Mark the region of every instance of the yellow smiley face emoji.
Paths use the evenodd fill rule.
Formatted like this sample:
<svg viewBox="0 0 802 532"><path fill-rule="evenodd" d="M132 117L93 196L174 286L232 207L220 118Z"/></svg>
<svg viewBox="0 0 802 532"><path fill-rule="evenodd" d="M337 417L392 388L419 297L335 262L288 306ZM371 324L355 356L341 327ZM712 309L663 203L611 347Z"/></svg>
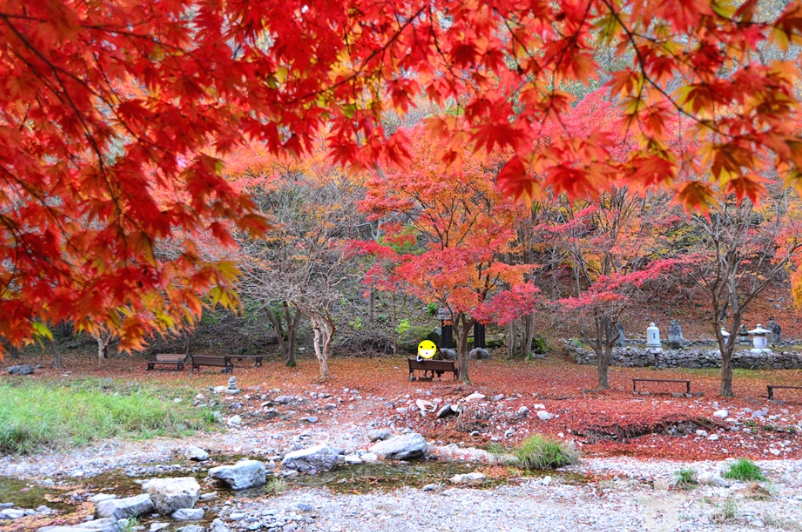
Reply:
<svg viewBox="0 0 802 532"><path fill-rule="evenodd" d="M424 340L419 344L418 349L418 355L420 358L429 359L433 358L435 356L437 349L436 345L432 341L428 340Z"/></svg>

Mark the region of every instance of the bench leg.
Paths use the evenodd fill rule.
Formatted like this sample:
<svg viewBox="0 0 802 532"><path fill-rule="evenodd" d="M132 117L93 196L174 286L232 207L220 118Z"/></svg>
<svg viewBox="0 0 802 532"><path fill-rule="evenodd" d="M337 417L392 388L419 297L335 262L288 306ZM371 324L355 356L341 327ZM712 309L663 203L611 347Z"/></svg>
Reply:
<svg viewBox="0 0 802 532"><path fill-rule="evenodd" d="M773 387L771 386L767 386L768 401L769 400L773 400Z"/></svg>
<svg viewBox="0 0 802 532"><path fill-rule="evenodd" d="M184 364L183 362L179 362L178 364L177 362L177 371L183 371L184 369Z"/></svg>
<svg viewBox="0 0 802 532"><path fill-rule="evenodd" d="M154 363L152 362L148 362L147 365L147 369L146 371L154 370Z"/></svg>

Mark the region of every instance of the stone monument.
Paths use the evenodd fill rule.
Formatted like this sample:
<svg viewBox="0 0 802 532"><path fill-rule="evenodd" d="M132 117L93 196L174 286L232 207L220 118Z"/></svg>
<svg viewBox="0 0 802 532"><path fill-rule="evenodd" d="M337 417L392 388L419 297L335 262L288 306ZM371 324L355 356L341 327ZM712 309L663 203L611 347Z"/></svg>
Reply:
<svg viewBox="0 0 802 532"><path fill-rule="evenodd" d="M770 331L769 338L769 343L772 345L777 345L781 342L782 338L782 329L772 316L766 328Z"/></svg>
<svg viewBox="0 0 802 532"><path fill-rule="evenodd" d="M617 321L615 325L619 335L614 345L617 347L625 347L625 332L622 324Z"/></svg>
<svg viewBox="0 0 802 532"><path fill-rule="evenodd" d="M739 329L737 335L737 344L750 344L751 340L748 332L744 324L742 324Z"/></svg>
<svg viewBox="0 0 802 532"><path fill-rule="evenodd" d="M668 331L668 344L672 347L677 348L682 346L683 342L683 336L682 329L677 319L671 319Z"/></svg>

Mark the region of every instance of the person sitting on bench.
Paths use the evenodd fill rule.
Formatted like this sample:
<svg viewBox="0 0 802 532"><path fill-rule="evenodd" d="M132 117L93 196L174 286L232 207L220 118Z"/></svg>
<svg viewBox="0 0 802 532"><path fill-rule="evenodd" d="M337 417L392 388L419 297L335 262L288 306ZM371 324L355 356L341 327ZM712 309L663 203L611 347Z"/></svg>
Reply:
<svg viewBox="0 0 802 532"><path fill-rule="evenodd" d="M432 341L428 340L424 340L418 345L417 359L415 359L419 362L425 360L429 360L433 359L436 354L437 350L437 346Z"/></svg>

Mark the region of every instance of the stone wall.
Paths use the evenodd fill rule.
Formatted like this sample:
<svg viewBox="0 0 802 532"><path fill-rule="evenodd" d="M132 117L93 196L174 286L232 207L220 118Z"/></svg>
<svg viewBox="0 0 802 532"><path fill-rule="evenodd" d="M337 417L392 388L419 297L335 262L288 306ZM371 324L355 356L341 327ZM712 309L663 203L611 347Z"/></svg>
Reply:
<svg viewBox="0 0 802 532"><path fill-rule="evenodd" d="M769 353L753 353L745 347L737 346L732 358L733 367L748 369L802 369L802 351L782 351L780 347ZM663 352L659 356L659 367L708 368L721 368L721 356L718 349L706 349L702 343L677 349L669 349L663 346ZM655 357L643 344L614 348L612 365L623 367L638 367L655 366ZM592 349L585 347L578 340L560 340L571 358L577 364L596 365L596 356Z"/></svg>

